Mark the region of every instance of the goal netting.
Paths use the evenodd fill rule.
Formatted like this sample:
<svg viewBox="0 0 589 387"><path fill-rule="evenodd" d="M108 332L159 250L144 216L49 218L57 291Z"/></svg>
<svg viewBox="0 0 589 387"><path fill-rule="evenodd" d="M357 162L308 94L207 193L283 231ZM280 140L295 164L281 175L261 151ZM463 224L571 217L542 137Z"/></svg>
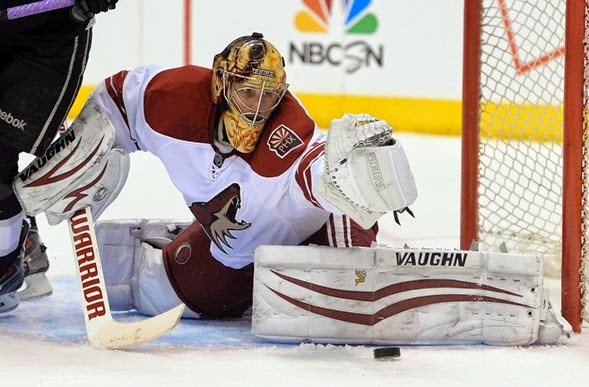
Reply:
<svg viewBox="0 0 589 387"><path fill-rule="evenodd" d="M546 275L561 278L563 315L579 332L586 282L583 269L587 265L586 222L588 207L586 196L588 178L586 145L587 141L585 113L586 107L586 14L587 4L584 0L465 0L463 112L463 134L461 248L468 248L474 239L485 249L492 250L504 242L508 252L538 252L544 256Z"/></svg>

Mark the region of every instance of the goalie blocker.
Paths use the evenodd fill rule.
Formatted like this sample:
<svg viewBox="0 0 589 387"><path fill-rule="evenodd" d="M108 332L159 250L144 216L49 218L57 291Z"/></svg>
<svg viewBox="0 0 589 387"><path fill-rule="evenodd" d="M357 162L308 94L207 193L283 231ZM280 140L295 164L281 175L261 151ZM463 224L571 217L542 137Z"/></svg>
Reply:
<svg viewBox="0 0 589 387"><path fill-rule="evenodd" d="M308 342L342 344L483 344L511 346L538 343L546 344L559 342L560 338L570 332L570 325L550 308L547 290L543 288L543 258L536 254L514 254L487 252L450 250L378 248L353 248L261 246L256 250L253 304L253 334L259 338L284 342Z"/></svg>
<svg viewBox="0 0 589 387"><path fill-rule="evenodd" d="M129 171L129 156L122 148L113 147L115 140L115 129L107 116L91 97L68 130L49 146L45 154L33 160L15 179L13 183L14 191L26 214L32 217L45 211L49 224L55 225L70 217L78 210L89 207L96 219L116 197L124 185Z"/></svg>

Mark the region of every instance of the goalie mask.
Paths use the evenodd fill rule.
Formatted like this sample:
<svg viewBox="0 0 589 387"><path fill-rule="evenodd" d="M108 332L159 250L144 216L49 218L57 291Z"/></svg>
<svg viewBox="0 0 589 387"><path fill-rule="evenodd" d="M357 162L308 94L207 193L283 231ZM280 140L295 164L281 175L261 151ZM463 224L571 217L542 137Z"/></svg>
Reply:
<svg viewBox="0 0 589 387"><path fill-rule="evenodd" d="M257 143L266 122L281 100L288 87L284 66L284 59L275 47L264 39L262 34L254 33L250 36L243 36L233 41L219 54L214 57L212 85L212 98L222 111L221 117L223 121L228 139L233 147L240 152L249 153L253 151Z"/></svg>

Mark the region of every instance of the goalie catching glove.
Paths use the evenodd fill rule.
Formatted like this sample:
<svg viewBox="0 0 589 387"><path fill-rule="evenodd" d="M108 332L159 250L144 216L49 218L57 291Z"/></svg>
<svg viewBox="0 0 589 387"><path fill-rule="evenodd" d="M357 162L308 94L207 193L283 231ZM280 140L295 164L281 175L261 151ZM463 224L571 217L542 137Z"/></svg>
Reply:
<svg viewBox="0 0 589 387"><path fill-rule="evenodd" d="M319 193L342 212L349 216L362 227L369 228L385 213L395 211L395 219L398 212L406 211L412 215L408 208L416 199L417 191L414 179L404 150L400 143L392 137L393 128L385 121L366 114L345 114L341 119L336 119L331 122L325 146L325 172L317 187Z"/></svg>

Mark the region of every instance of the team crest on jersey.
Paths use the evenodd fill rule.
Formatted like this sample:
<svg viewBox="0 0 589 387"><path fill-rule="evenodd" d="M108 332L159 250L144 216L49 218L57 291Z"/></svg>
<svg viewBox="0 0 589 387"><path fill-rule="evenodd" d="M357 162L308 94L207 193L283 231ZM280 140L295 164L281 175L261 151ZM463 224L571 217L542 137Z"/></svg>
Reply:
<svg viewBox="0 0 589 387"><path fill-rule="evenodd" d="M207 202L194 202L190 207L192 212L213 243L222 251L227 254L225 248L232 248L229 239L236 239L233 233L249 228L251 224L244 221L237 221L237 213L241 206L240 186L234 183L222 191L213 198Z"/></svg>
<svg viewBox="0 0 589 387"><path fill-rule="evenodd" d="M296 133L284 125L279 125L270 135L267 143L270 150L276 153L280 158L284 158L289 153L293 150L303 145L303 141L300 139Z"/></svg>

